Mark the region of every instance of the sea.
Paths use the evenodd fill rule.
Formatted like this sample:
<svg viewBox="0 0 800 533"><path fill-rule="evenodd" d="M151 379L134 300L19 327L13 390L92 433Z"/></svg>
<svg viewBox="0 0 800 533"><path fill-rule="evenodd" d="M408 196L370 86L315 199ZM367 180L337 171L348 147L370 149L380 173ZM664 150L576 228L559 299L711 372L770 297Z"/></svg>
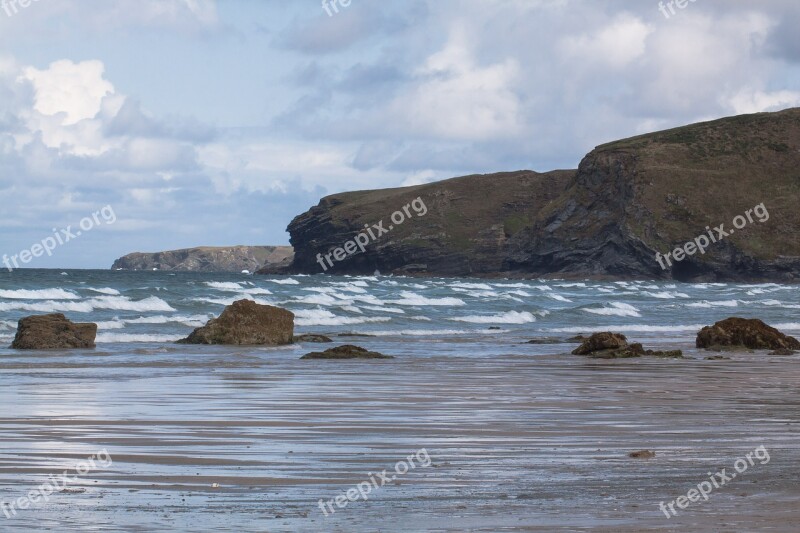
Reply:
<svg viewBox="0 0 800 533"><path fill-rule="evenodd" d="M698 329L730 316L759 318L788 334L800 335L800 286L777 284L415 278L391 276L282 276L93 270L18 270L0 273L0 531L206 532L323 531L611 531L795 531L800 519L800 356L773 356L764 351L711 354L694 347ZM274 347L192 346L174 344L240 298L285 308L295 313L295 334L325 334L335 342ZM17 351L9 348L20 317L61 312L73 321L98 323L97 347L90 350ZM577 344L556 342L597 331L617 331L650 349L683 349L686 359L595 360L570 354ZM725 468L728 472L761 445L770 455L703 500L666 517L659 504L672 502ZM354 344L395 357L387 360L336 361L302 360L304 354L340 344ZM41 497L43 487L65 472L70 483ZM650 458L631 458L631 452L652 451ZM85 467L91 457L110 460Z"/></svg>

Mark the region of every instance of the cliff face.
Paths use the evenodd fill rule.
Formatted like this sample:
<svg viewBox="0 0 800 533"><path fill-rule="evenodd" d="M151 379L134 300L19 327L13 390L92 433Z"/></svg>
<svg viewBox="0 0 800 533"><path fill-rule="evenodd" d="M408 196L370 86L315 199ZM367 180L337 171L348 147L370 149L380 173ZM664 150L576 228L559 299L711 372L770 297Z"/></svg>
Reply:
<svg viewBox="0 0 800 533"><path fill-rule="evenodd" d="M297 254L288 272L322 273L317 255L341 246L369 224L389 220L392 213L419 197L427 206L428 214L413 217L369 244L364 251L336 263L326 272L339 274L384 273L471 276L489 275L675 279L680 280L794 280L800 272L800 109L734 117L641 136L600 146L585 157L577 171L557 171L541 175L530 171L458 178L416 187L340 194L324 198L319 205L292 221L288 229ZM703 236L709 237L704 254L696 251L681 261L656 259ZM726 237L713 229L721 225Z"/></svg>
<svg viewBox="0 0 800 533"><path fill-rule="evenodd" d="M290 264L293 256L293 251L291 247L283 246L236 246L232 247L204 247L154 253L133 253L116 260L112 266L113 270L150 270L208 272L241 272L245 270L253 272L266 266L280 266L285 267Z"/></svg>
<svg viewBox="0 0 800 533"><path fill-rule="evenodd" d="M296 256L289 271L299 273L323 273L317 255L342 246L360 232L381 224L388 232L371 239L364 252L326 266L326 272L336 274L371 274L377 270L383 273L423 273L458 276L480 275L502 270L510 237L529 224L546 205L562 193L574 171L559 171L543 174L526 171L481 176L477 175L406 188L338 194L324 198L319 205L294 219L289 227L292 243L296 248ZM400 224L393 224L391 216L417 200L418 211L408 208L410 215Z"/></svg>

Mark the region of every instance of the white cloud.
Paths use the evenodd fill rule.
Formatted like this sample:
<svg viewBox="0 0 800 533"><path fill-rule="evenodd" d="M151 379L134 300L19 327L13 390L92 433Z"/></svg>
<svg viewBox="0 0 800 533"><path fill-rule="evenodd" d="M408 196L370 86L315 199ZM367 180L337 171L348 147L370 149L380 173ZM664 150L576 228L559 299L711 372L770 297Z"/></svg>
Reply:
<svg viewBox="0 0 800 533"><path fill-rule="evenodd" d="M744 89L735 95L723 101L724 105L732 110L736 114L744 114L780 110L789 107L793 107L800 106L800 91L791 91L787 90L768 92L749 89Z"/></svg>
<svg viewBox="0 0 800 533"><path fill-rule="evenodd" d="M639 18L628 13L624 13L619 15L607 25L591 33L564 37L561 43L562 52L571 60L578 60L585 64L607 66L617 69L625 67L645 54L647 37L655 30L652 26L646 24Z"/></svg>

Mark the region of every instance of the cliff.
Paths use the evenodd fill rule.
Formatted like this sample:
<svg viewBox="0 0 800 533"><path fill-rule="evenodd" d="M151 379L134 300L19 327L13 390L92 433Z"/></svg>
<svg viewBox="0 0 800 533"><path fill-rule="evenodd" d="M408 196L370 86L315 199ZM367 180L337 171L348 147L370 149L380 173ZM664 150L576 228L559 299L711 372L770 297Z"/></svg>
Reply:
<svg viewBox="0 0 800 533"><path fill-rule="evenodd" d="M323 273L346 274L384 273L459 276L639 278L689 280L795 280L800 274L800 167L800 109L779 112L738 116L636 137L599 146L584 158L577 171L558 171L542 174L529 171L463 177L414 187L338 194L324 198L317 206L294 219L288 227L296 254L286 273ZM360 253L326 264L317 254L328 254L380 220L388 229L392 213L418 198L427 206L427 214L419 216L412 212L403 223L373 240ZM680 261L662 257L704 235L709 237L704 253L696 252ZM713 230L722 224L727 237Z"/></svg>
<svg viewBox="0 0 800 533"><path fill-rule="evenodd" d="M293 255L293 248L286 246L235 246L231 247L202 247L153 253L133 253L116 260L112 266L113 270L150 270L208 272L241 272L245 270L252 272L266 266L287 266L291 262Z"/></svg>

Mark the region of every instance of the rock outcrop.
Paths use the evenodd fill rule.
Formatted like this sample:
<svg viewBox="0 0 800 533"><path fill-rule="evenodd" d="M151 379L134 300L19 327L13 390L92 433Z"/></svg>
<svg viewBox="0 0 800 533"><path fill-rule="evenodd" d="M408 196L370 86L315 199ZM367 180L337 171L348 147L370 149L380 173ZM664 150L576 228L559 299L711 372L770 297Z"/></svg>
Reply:
<svg viewBox="0 0 800 533"><path fill-rule="evenodd" d="M609 332L602 332L594 334L583 342L579 348L575 349L572 353L575 355L587 356L597 359L609 359L632 358L646 356L650 356L666 358L683 358L683 354L681 350L665 351L661 351L645 350L640 343L629 344L625 335Z"/></svg>
<svg viewBox="0 0 800 533"><path fill-rule="evenodd" d="M698 334L695 345L699 348L703 348L717 351L730 348L739 348L769 350L800 350L800 341L784 334L778 330L757 319L748 319L733 317L718 322L713 325L703 328Z"/></svg>
<svg viewBox="0 0 800 533"><path fill-rule="evenodd" d="M343 345L320 352L313 352L305 355L300 359L392 359L393 357L376 352L372 352L360 347L352 345Z"/></svg>
<svg viewBox="0 0 800 533"><path fill-rule="evenodd" d="M294 343L331 343L334 341L332 339L324 335L314 334L305 334L303 335L296 336L292 339Z"/></svg>
<svg viewBox="0 0 800 533"><path fill-rule="evenodd" d="M19 320L17 333L11 347L15 349L30 350L71 349L81 349L94 348L97 331L97 324L91 323L73 323L62 314L48 314L50 315L31 316Z"/></svg>
<svg viewBox="0 0 800 533"><path fill-rule="evenodd" d="M673 279L684 281L759 280L792 281L800 277L800 193L797 184L800 161L800 109L740 116L649 134L600 146L585 157L578 169L540 173L526 171L470 176L412 187L338 194L324 198L317 206L294 219L288 228L296 256L284 273L323 273L317 254L328 254L379 221L388 229L392 213L419 197L428 209L425 215L411 217L369 243L365 248L324 271L330 274L371 274L375 271L398 274L462 276L567 277ZM722 224L729 236L710 244L704 252L659 266L655 254L665 254ZM743 228L731 233L734 218L763 203L768 216L756 217Z"/></svg>
<svg viewBox="0 0 800 533"><path fill-rule="evenodd" d="M271 306L258 304L250 300L240 300L225 308L218 318L210 320L205 326L198 328L188 337L177 343L184 344L232 345L284 345L292 343L294 328L294 314L287 310Z"/></svg>
<svg viewBox="0 0 800 533"><path fill-rule="evenodd" d="M132 253L116 260L112 266L112 270L150 271L154 270L200 272L234 272L239 273L245 270L252 273L260 269L269 268L284 268L291 263L294 253L290 246L234 246L232 247L203 247L153 253Z"/></svg>

